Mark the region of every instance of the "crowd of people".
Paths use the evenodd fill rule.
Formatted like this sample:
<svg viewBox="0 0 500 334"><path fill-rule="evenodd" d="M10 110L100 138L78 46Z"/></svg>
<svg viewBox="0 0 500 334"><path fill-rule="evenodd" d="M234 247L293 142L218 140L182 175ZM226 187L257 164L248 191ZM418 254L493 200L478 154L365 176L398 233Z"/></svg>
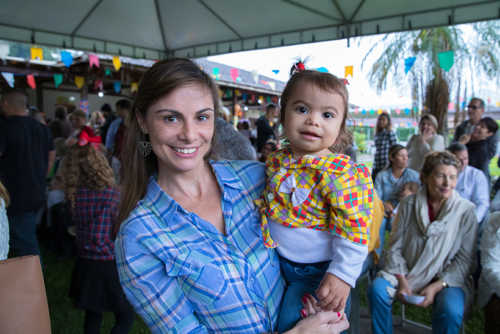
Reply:
<svg viewBox="0 0 500 334"><path fill-rule="evenodd" d="M51 249L61 256L76 256L69 295L76 307L85 311L84 333L99 333L104 312L115 313L114 334L130 332L136 311L153 333L181 332L280 333L340 333L349 327L350 292L360 275L368 271L372 280L367 290L373 333L392 333L392 304L395 299L421 307L432 307L433 333L459 333L467 309L476 301L485 311L485 332L494 333L500 326L496 313L500 308L500 213L500 186L489 173L489 163L497 151L497 122L484 116L484 101L473 97L468 106L469 118L458 126L450 143L438 131L438 120L431 114L423 114L417 132L406 145L399 144L388 113L379 114L374 140L376 148L372 170L355 161L351 135L347 129L348 94L344 81L330 74L295 66L278 104L265 105L262 116L255 121L241 120L236 129L225 119L218 91L212 79L192 62L183 58L157 62L142 78L134 101L121 98L112 109L108 103L90 114L57 106L53 121L27 107L27 96L19 90L4 91L0 103L0 259L40 253L36 230L43 217L52 232ZM369 247L370 239L377 240L377 247ZM383 218L376 218L379 205Z"/></svg>

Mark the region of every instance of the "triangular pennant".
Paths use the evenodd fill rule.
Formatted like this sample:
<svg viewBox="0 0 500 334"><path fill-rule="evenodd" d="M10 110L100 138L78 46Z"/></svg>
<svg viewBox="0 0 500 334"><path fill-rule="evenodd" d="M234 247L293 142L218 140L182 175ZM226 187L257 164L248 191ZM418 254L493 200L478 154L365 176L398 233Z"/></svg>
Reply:
<svg viewBox="0 0 500 334"><path fill-rule="evenodd" d="M97 68L101 67L100 66L100 64L98 56L94 54L89 54L88 56L89 62L89 66L91 69L94 65Z"/></svg>
<svg viewBox="0 0 500 334"><path fill-rule="evenodd" d="M136 82L132 82L131 85L131 92L133 93L137 91L138 89L138 83Z"/></svg>
<svg viewBox="0 0 500 334"><path fill-rule="evenodd" d="M61 51L61 60L64 64L66 67L70 67L72 65L73 61L73 57L71 53L67 51Z"/></svg>
<svg viewBox="0 0 500 334"><path fill-rule="evenodd" d="M59 74L54 74L53 76L55 88L58 88L63 81L63 74L57 73Z"/></svg>
<svg viewBox="0 0 500 334"><path fill-rule="evenodd" d="M413 66L416 60L416 57L409 57L405 59L405 74L407 74Z"/></svg>
<svg viewBox="0 0 500 334"><path fill-rule="evenodd" d="M439 65L443 70L447 72L450 70L454 63L454 52L452 51L448 51L444 52L438 53L438 57Z"/></svg>
<svg viewBox="0 0 500 334"><path fill-rule="evenodd" d="M121 81L115 81L114 84L114 90L116 93L120 93L121 89Z"/></svg>
<svg viewBox="0 0 500 334"><path fill-rule="evenodd" d="M345 73L344 77L346 78L350 75L352 78L353 76L353 66L351 65L349 66L345 66Z"/></svg>
<svg viewBox="0 0 500 334"><path fill-rule="evenodd" d="M82 76L75 76L74 83L75 81L75 84L79 89L83 87L85 80L86 79Z"/></svg>
<svg viewBox="0 0 500 334"><path fill-rule="evenodd" d="M272 72L277 75L280 71L281 70L275 69L273 69Z"/></svg>
<svg viewBox="0 0 500 334"><path fill-rule="evenodd" d="M236 68L231 68L230 71L230 75L233 81L236 81L238 77L239 73L239 70Z"/></svg>
<svg viewBox="0 0 500 334"><path fill-rule="evenodd" d="M43 60L43 49L41 48L36 48L32 47L31 50L31 59L33 60L37 59L39 60Z"/></svg>
<svg viewBox="0 0 500 334"><path fill-rule="evenodd" d="M113 56L112 62L113 62L114 67L116 71L119 71L121 67L121 61L119 56Z"/></svg>
<svg viewBox="0 0 500 334"><path fill-rule="evenodd" d="M14 75L13 73L3 72L2 71L2 75L9 85L10 87L14 88Z"/></svg>
<svg viewBox="0 0 500 334"><path fill-rule="evenodd" d="M105 75L107 76L111 76L111 69L107 68L105 70Z"/></svg>
<svg viewBox="0 0 500 334"><path fill-rule="evenodd" d="M95 90L99 90L102 91L103 89L103 81L99 79L98 79L94 81L94 88Z"/></svg>
<svg viewBox="0 0 500 334"><path fill-rule="evenodd" d="M212 70L214 80L215 79L219 79L220 77L220 69L218 67L214 67Z"/></svg>
<svg viewBox="0 0 500 334"><path fill-rule="evenodd" d="M35 75L29 74L31 75L27 75L27 82L29 86L33 89L36 89L36 82L34 76Z"/></svg>
<svg viewBox="0 0 500 334"><path fill-rule="evenodd" d="M327 68L323 67L318 67L320 68L315 69L320 72L327 73L329 72Z"/></svg>

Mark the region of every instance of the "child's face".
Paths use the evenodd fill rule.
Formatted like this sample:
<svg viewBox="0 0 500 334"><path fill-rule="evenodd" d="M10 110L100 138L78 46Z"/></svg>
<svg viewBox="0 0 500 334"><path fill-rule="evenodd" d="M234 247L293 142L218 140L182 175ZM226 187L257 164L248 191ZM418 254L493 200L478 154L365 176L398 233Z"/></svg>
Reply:
<svg viewBox="0 0 500 334"><path fill-rule="evenodd" d="M334 144L339 134L344 118L344 102L340 94L332 91L326 91L308 83L299 83L290 98L285 111L284 132L290 143L290 147L297 158L307 154L318 156L322 156L330 154L329 148Z"/></svg>

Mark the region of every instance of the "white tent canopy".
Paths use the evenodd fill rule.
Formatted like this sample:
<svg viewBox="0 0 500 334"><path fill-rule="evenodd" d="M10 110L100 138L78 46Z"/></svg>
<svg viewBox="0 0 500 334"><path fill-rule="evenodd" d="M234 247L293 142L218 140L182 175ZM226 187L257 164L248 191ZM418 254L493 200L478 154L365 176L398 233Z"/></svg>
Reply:
<svg viewBox="0 0 500 334"><path fill-rule="evenodd" d="M159 59L169 56L202 57L217 54L339 39L351 37L495 19L500 18L500 1L459 0L290 0L91 0L2 0L0 7L0 39L19 42L144 58Z"/></svg>

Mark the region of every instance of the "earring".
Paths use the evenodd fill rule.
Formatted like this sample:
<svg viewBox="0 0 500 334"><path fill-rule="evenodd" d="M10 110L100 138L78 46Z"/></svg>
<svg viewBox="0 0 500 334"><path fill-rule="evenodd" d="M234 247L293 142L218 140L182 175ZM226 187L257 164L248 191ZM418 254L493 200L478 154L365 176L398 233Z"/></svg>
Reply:
<svg viewBox="0 0 500 334"><path fill-rule="evenodd" d="M146 158L150 154L152 150L152 146L150 142L146 140L142 140L138 141L138 150L143 157Z"/></svg>

